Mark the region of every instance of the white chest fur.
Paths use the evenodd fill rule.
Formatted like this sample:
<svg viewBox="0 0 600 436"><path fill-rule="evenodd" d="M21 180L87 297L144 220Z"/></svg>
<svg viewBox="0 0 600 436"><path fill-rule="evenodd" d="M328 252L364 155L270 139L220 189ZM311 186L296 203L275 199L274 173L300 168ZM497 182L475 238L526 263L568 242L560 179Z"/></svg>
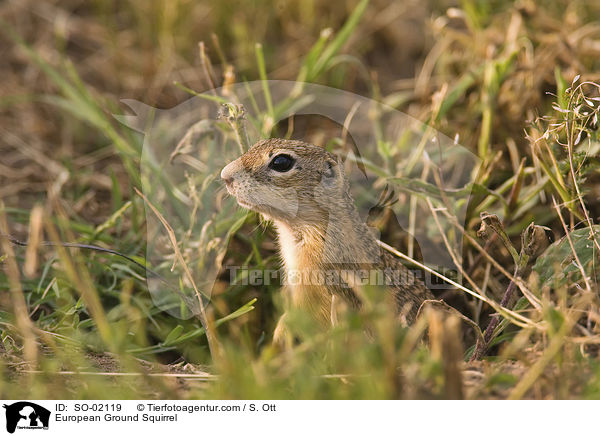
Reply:
<svg viewBox="0 0 600 436"><path fill-rule="evenodd" d="M289 278L290 274L297 273L299 268L298 250L297 241L293 231L287 224L280 222L276 222L276 226L278 231L280 249L286 272L286 276Z"/></svg>

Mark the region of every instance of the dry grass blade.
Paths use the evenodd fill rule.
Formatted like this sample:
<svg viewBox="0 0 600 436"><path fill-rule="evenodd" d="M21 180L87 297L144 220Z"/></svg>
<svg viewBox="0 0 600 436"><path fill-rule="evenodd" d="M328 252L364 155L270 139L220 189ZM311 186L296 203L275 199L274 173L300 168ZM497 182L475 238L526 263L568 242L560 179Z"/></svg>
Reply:
<svg viewBox="0 0 600 436"><path fill-rule="evenodd" d="M477 324L472 320L461 313L453 307L449 305L442 300L425 300L421 305L419 309L419 315L425 307L430 307L437 308L453 316L456 316L470 326L474 333L477 339L483 341L484 338L481 330Z"/></svg>
<svg viewBox="0 0 600 436"><path fill-rule="evenodd" d="M568 335L579 318L579 316L575 316L576 311L571 311L572 316L567 316L560 329L552 338L548 346L541 357L538 359L509 395L508 399L521 399L539 378L547 366L561 350L565 343Z"/></svg>
<svg viewBox="0 0 600 436"><path fill-rule="evenodd" d="M517 277L507 271L485 248L480 245L478 241L474 238L457 222L455 218L446 211L442 210L444 214L450 221L462 234L479 253L501 273L507 278L514 281L524 295L528 300L532 306L539 310L541 309L541 303L539 298L535 296L520 277Z"/></svg>
<svg viewBox="0 0 600 436"><path fill-rule="evenodd" d="M510 319L513 323L522 327L534 327L537 329L544 330L543 326L516 312L502 307L494 301L483 295L473 291L452 280L423 264L409 257L383 242L378 240L377 244L391 253L413 264L461 290L474 297L488 304L498 312L504 316Z"/></svg>
<svg viewBox="0 0 600 436"><path fill-rule="evenodd" d="M469 283L478 294L483 295L483 292L470 276L465 272L462 266L462 262L459 261L455 252L447 238L446 234L443 230L440 222L438 218L437 211L428 197L426 200L431 213L434 218L439 234L441 235L445 246L453 261L456 267L462 275Z"/></svg>
<svg viewBox="0 0 600 436"><path fill-rule="evenodd" d="M10 291L11 301L16 319L17 326L20 334L23 338L23 358L30 364L34 366L37 364L38 354L36 339L34 332L35 328L29 316L28 311L21 284L19 270L18 266L15 260L15 255L9 240L4 237L0 239L0 245L6 256L4 260L6 273L10 284ZM0 199L0 232L3 234L9 234L4 203Z"/></svg>
<svg viewBox="0 0 600 436"><path fill-rule="evenodd" d="M47 372L28 370L22 370L23 373L70 376L96 376L119 377L160 377L169 378L190 379L194 379L208 381L213 381L218 379L218 376L207 373L153 373L131 372L101 372L79 371L67 371Z"/></svg>
<svg viewBox="0 0 600 436"><path fill-rule="evenodd" d="M156 208L137 188L134 188L136 193L140 196L161 222L167 232L177 260L182 266L186 275L187 279L191 282L199 304L200 312L198 315L201 323L205 330L211 354L213 357L217 357L219 349L215 334L212 327L207 318L202 296L198 289L191 273L179 248L175 233L172 228L161 213Z"/></svg>
<svg viewBox="0 0 600 436"><path fill-rule="evenodd" d="M32 210L29 225L29 237L25 257L24 274L28 277L35 277L38 265L38 250L42 238L43 222L43 207L40 205L36 205Z"/></svg>
<svg viewBox="0 0 600 436"><path fill-rule="evenodd" d="M463 355L463 347L460 339L461 333L459 319L455 316L448 316L444 323L444 339L442 348L444 376L445 384L444 382L445 398L455 400L464 398L463 389L462 371Z"/></svg>
<svg viewBox="0 0 600 436"><path fill-rule="evenodd" d="M554 207L556 211L565 232L565 237L566 237L570 247L575 260L575 262L581 274L588 292L592 293L592 291L589 277L588 277L576 251L571 238L569 230L564 220L559 206L554 196L552 198Z"/></svg>

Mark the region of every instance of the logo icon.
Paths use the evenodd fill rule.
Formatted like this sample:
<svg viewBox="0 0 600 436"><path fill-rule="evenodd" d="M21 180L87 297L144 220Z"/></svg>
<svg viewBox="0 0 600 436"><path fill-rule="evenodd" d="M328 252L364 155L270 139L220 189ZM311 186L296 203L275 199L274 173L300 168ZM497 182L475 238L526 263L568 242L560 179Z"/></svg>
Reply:
<svg viewBox="0 0 600 436"><path fill-rule="evenodd" d="M22 429L48 429L49 421L51 412L45 408L34 403L25 401L21 401L8 405L4 405L6 416L6 428L9 433L14 433L17 428Z"/></svg>

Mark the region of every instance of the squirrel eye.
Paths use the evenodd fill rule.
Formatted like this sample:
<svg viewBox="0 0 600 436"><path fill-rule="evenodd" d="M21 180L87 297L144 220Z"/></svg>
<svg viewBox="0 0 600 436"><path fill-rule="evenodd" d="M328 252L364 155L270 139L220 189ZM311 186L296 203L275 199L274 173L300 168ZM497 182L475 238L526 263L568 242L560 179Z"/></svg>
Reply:
<svg viewBox="0 0 600 436"><path fill-rule="evenodd" d="M281 154L274 157L271 161L268 166L272 169L278 172L286 172L290 170L294 165L295 161L291 156L285 154Z"/></svg>

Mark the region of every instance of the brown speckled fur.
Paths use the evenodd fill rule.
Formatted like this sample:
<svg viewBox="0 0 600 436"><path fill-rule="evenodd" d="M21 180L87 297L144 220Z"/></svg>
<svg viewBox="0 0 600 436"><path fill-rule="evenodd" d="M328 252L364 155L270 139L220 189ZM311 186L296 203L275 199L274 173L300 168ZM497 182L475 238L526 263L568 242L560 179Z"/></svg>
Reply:
<svg viewBox="0 0 600 436"><path fill-rule="evenodd" d="M380 248L372 231L360 218L350 194L347 179L337 157L320 147L299 141L271 139L258 142L242 156L224 168L220 176L227 181L228 192L236 198L240 205L260 213L274 222L278 231L280 248L288 283L286 287L292 305L307 310L321 325L330 325L335 317L335 299L356 310L362 306L360 285L349 283L347 274L335 285L292 283L290 275L295 271L300 273L323 272L339 276L339 271L380 270L391 285L386 287L393 297L398 315L408 324L414 322L419 307L424 300L434 298L430 292L397 258ZM297 161L289 172L279 173L269 168L268 164L272 158L283 153L290 155ZM275 332L274 341L289 344L283 316ZM398 273L394 276L388 273L390 269Z"/></svg>

